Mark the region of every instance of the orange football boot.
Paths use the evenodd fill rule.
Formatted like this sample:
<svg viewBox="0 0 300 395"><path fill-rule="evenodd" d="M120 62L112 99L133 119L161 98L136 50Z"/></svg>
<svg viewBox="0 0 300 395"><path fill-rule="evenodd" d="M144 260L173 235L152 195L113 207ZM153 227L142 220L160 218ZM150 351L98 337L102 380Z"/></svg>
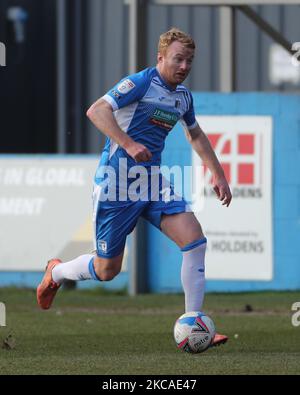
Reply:
<svg viewBox="0 0 300 395"><path fill-rule="evenodd" d="M223 335L216 333L212 342L210 346L211 347L220 346L218 345L224 344L228 341L228 337L225 335Z"/></svg>
<svg viewBox="0 0 300 395"><path fill-rule="evenodd" d="M39 306L43 309L49 309L55 296L57 291L61 285L54 282L52 278L52 271L54 267L63 262L59 259L52 259L48 261L42 282L38 285L37 290L37 301Z"/></svg>

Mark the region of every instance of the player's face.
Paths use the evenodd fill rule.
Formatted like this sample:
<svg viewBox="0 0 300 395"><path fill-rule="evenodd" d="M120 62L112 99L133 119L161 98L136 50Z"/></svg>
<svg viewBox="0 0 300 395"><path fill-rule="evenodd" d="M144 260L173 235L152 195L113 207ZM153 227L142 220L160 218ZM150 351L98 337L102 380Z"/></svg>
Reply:
<svg viewBox="0 0 300 395"><path fill-rule="evenodd" d="M193 59L194 55L194 50L186 47L181 43L175 40L167 49L164 54L158 54L158 69L161 75L168 84L173 87L176 88L177 85L182 83L187 77L191 69Z"/></svg>

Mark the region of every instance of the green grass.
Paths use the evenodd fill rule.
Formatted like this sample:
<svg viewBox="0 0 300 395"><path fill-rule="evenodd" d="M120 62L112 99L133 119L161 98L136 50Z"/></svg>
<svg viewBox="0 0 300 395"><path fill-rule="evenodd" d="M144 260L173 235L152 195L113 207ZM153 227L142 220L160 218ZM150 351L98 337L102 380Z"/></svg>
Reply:
<svg viewBox="0 0 300 395"><path fill-rule="evenodd" d="M0 327L0 344L11 333L16 345L11 349L0 348L0 374L95 374L99 375L132 374L178 374L182 375L225 374L300 374L300 327L293 327L291 323L291 307L293 303L300 300L300 293L207 294L204 309L214 320L218 330L229 335L231 339L226 345L211 349L202 354L194 355L187 354L176 348L172 332L175 319L183 313L183 295L142 295L133 298L126 295L108 293L100 290L84 291L60 291L51 310L43 312L36 307L34 290L21 290L2 288L0 292L0 301L6 303L7 315L7 327Z"/></svg>

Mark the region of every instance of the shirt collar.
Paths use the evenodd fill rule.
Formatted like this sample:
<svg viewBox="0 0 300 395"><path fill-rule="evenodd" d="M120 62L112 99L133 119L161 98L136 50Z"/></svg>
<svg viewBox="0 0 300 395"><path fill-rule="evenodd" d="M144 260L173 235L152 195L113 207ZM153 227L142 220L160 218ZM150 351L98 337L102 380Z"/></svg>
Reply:
<svg viewBox="0 0 300 395"><path fill-rule="evenodd" d="M160 74L157 68L157 66L155 69L158 77L160 80L162 84L163 85L169 90L173 92L175 92L177 90L177 86L176 88L171 87L163 78Z"/></svg>

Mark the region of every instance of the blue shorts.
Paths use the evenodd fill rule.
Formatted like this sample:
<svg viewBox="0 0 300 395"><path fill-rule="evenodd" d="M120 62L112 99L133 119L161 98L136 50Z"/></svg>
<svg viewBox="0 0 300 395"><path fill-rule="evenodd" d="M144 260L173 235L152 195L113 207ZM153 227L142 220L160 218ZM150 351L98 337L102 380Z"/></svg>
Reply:
<svg viewBox="0 0 300 395"><path fill-rule="evenodd" d="M160 226L162 214L173 214L187 212L191 211L190 207L181 196L179 199L166 201L162 199L155 201L125 201L123 202L101 201L100 197L101 193L101 186L95 184L93 195L93 214L94 236L94 247L99 257L111 258L119 255L124 251L127 236L132 232L140 216L146 219L157 228L161 230ZM170 186L172 195L172 186Z"/></svg>

